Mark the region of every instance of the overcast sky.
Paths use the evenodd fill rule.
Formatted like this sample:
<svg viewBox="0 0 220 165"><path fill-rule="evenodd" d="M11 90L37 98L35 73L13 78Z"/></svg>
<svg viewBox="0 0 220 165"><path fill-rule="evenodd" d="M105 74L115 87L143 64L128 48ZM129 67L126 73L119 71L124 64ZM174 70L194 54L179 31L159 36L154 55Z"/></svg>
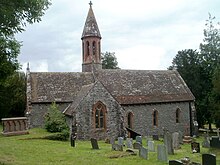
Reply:
<svg viewBox="0 0 220 165"><path fill-rule="evenodd" d="M208 19L208 13L212 14L219 23L220 19L220 0L137 0L133 1L129 0L93 0L93 9L102 37L102 52L115 52L118 62L119 68L124 69L159 70L168 68L171 64L172 60L179 50L190 49L198 49L203 39L203 30L205 27L205 20ZM45 14L40 23L36 23L32 25L28 25L25 32L16 36L17 39L21 41L23 45L18 59L23 66L24 71L29 61L31 71L38 72L81 72L82 59L81 44L81 36L89 8L89 0L52 0L52 4Z"/></svg>

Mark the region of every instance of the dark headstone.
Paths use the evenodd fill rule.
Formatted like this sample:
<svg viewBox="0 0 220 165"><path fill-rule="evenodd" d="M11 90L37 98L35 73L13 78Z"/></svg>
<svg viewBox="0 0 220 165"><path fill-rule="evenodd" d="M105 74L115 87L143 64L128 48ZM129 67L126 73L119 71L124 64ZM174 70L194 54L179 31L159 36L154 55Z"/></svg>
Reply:
<svg viewBox="0 0 220 165"><path fill-rule="evenodd" d="M191 148L193 153L200 153L200 143L194 142L191 143Z"/></svg>
<svg viewBox="0 0 220 165"><path fill-rule="evenodd" d="M145 147L140 147L139 152L139 156L145 159L148 159L148 149L144 148Z"/></svg>
<svg viewBox="0 0 220 165"><path fill-rule="evenodd" d="M155 134L153 135L152 136L153 140L159 140L159 135Z"/></svg>
<svg viewBox="0 0 220 165"><path fill-rule="evenodd" d="M135 142L133 145L134 150L135 149L139 149L137 150L141 149L139 148L143 146L138 142Z"/></svg>
<svg viewBox="0 0 220 165"><path fill-rule="evenodd" d="M169 165L183 165L183 163L181 161L177 160L169 160Z"/></svg>
<svg viewBox="0 0 220 165"><path fill-rule="evenodd" d="M215 136L212 136L210 140L210 146L214 148L220 148L220 141L219 137Z"/></svg>
<svg viewBox="0 0 220 165"><path fill-rule="evenodd" d="M92 149L99 149L97 139L91 138L91 141Z"/></svg>
<svg viewBox="0 0 220 165"><path fill-rule="evenodd" d="M216 155L212 154L202 154L202 165L216 165Z"/></svg>
<svg viewBox="0 0 220 165"><path fill-rule="evenodd" d="M72 126L71 134L70 138L71 146L74 147L75 147L75 142L77 134L77 125L75 124L73 125Z"/></svg>
<svg viewBox="0 0 220 165"><path fill-rule="evenodd" d="M112 150L115 151L123 151L123 146L118 144L112 144Z"/></svg>

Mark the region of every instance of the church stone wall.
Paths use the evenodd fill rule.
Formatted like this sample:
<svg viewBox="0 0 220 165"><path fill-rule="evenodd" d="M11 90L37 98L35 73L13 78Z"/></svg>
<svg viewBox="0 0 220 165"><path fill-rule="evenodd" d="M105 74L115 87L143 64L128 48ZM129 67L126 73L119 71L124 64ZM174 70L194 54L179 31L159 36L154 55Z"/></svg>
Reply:
<svg viewBox="0 0 220 165"><path fill-rule="evenodd" d="M80 104L80 105L77 109L76 119L77 123L77 138L79 139L86 140L92 138L100 139L111 138L116 138L122 134L123 134L122 127L123 127L122 114L123 109L122 108L108 92L102 85L102 84L98 82L89 93L83 100ZM106 115L106 129L99 129L95 128L95 124L93 110L93 105L97 103L99 101L100 101L105 105L107 110Z"/></svg>
<svg viewBox="0 0 220 165"><path fill-rule="evenodd" d="M142 135L146 136L147 135L152 135L154 134L163 135L163 128L167 128L170 132L181 131L182 131L185 135L186 131L190 131L190 115L189 102L180 102L178 103L168 103L154 104L138 105L122 106L125 110L125 115L124 113L125 121L126 125L127 123L127 114L130 112L134 113L133 114L133 130L134 130ZM155 109L158 113L158 125L156 126L153 125L153 113ZM176 111L178 107L180 110L180 122L176 124Z"/></svg>
<svg viewBox="0 0 220 165"><path fill-rule="evenodd" d="M45 104L32 104L31 107L31 112L28 114L25 115L28 117L29 125L30 128L37 127L43 127L44 125L44 116L47 114L48 110L50 107L52 103L51 104L47 103L43 103ZM55 103L57 104L60 111L62 111L70 104L68 103Z"/></svg>

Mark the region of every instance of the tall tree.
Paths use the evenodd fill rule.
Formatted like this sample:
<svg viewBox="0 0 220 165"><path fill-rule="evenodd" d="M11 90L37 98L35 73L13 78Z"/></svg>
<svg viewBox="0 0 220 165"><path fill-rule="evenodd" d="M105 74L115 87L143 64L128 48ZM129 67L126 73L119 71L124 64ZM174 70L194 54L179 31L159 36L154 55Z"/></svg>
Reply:
<svg viewBox="0 0 220 165"><path fill-rule="evenodd" d="M212 87L217 85L216 81L213 81L213 78L216 68L218 68L220 64L220 29L216 28L214 24L215 17L213 17L209 13L209 17L206 21L204 32L204 37L203 41L200 45L200 50L197 52L190 50L179 51L175 58L174 57L172 65L169 69L177 69L195 96L196 97L196 101L197 117L200 127L207 123L209 124L209 128L211 129L211 123L217 120L214 117L212 114L216 114L216 105L219 104L215 102L213 97L216 96L216 89L214 92ZM218 114L214 116L216 118Z"/></svg>
<svg viewBox="0 0 220 165"><path fill-rule="evenodd" d="M8 97L6 96L9 94L8 90L10 90L12 86L9 85L14 83L11 82L9 83L9 79L13 80L15 79L11 79L12 74L14 76L15 72L19 69L19 63L17 59L20 52L20 48L21 44L14 38L15 34L19 32L23 32L26 25L41 21L41 18L51 3L50 0L1 0L0 3L0 89L1 107L0 118L6 115L9 110L13 109L13 105L7 103L12 102L12 98L16 100L20 98ZM8 98L10 100L4 100ZM17 87L20 89L20 87L16 86ZM20 96L15 95L18 97ZM11 105L11 107L8 106Z"/></svg>
<svg viewBox="0 0 220 165"><path fill-rule="evenodd" d="M120 69L118 66L117 58L116 57L114 51L113 53L109 52L104 52L106 53L101 53L102 64L102 68L105 69Z"/></svg>

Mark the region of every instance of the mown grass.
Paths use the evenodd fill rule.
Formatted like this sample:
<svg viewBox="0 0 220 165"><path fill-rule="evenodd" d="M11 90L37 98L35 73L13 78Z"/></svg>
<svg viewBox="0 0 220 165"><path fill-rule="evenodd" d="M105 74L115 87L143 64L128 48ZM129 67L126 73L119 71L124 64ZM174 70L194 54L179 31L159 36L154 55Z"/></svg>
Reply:
<svg viewBox="0 0 220 165"><path fill-rule="evenodd" d="M147 164L154 165L163 165L168 163L161 162L157 161L157 156L156 152L149 152L149 160L145 160L137 156L126 156L126 152L111 151L111 145L103 142L105 141L99 141L100 150L92 150L90 141L76 141L76 147L71 147L69 142L54 141L42 139L35 139L51 134L42 129L31 129L29 135L16 136L8 137L4 137L0 134L0 164L13 165L36 165L41 164L45 165L50 164L68 165L72 164L77 165L100 165L104 164L109 165L123 165L121 164L132 165L136 164L141 165ZM169 155L169 159L179 159L183 158L187 156L193 161L201 163L202 157L202 153L213 153L217 155L217 164L220 164L220 150L214 149L201 148L201 153L196 154L192 154L189 144L184 144L180 150L176 150L174 155ZM161 141L157 141L156 144L162 143ZM146 146L146 140L144 140L144 146ZM197 140L201 143L202 138ZM0 131L2 128L0 125ZM116 158L110 158L112 157L118 157Z"/></svg>

